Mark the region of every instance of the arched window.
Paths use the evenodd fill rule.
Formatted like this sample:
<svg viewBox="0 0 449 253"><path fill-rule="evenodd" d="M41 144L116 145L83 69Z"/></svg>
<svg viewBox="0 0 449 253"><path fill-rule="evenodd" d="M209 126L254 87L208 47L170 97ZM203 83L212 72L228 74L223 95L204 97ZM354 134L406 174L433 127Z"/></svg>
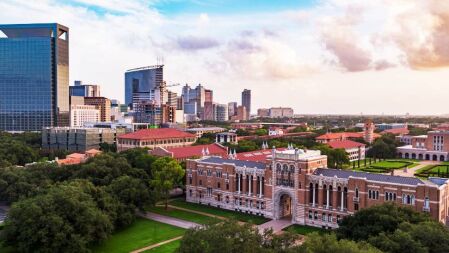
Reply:
<svg viewBox="0 0 449 253"><path fill-rule="evenodd" d="M290 173L293 174L294 174L295 170L295 166L294 165L290 165Z"/></svg>
<svg viewBox="0 0 449 253"><path fill-rule="evenodd" d="M355 190L355 197L358 198L359 196L359 191L357 187Z"/></svg>

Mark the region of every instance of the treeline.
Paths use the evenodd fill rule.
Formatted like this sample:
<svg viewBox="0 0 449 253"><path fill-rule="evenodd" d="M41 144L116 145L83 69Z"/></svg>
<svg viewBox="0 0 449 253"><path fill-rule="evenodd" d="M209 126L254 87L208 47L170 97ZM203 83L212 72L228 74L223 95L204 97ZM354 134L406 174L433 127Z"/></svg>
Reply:
<svg viewBox="0 0 449 253"><path fill-rule="evenodd" d="M89 160L84 164L58 167L54 164L42 163L27 167L14 167L0 168L0 200L12 203L2 234L5 245L13 246L18 252L88 252L90 247L106 239L115 230L128 225L134 221L136 211L152 205L158 200L167 198L169 189L181 185L184 172L180 165L173 159L166 157L158 158L148 155L146 149L132 149L119 154L108 153L97 156Z"/></svg>
<svg viewBox="0 0 449 253"><path fill-rule="evenodd" d="M20 165L22 166L28 163L36 162L37 161L52 160L56 157L63 158L67 155L67 151L46 151L41 149L41 133L36 133L28 132L17 134L13 134L5 132L0 131L0 167L5 167L13 165Z"/></svg>
<svg viewBox="0 0 449 253"><path fill-rule="evenodd" d="M326 253L330 252L345 253L402 253L406 252L423 253L449 253L449 229L442 224L433 220L426 214L417 212L407 207L402 207L392 204L384 204L361 210L351 216L346 216L335 231L324 231L320 233L315 232L307 235L305 240L302 244L298 243L301 237L288 230L278 236L270 231L261 232L256 228L250 225L240 225L236 222L227 222L189 230L181 240L181 244L178 253L204 253L229 252L250 253L254 252L277 253Z"/></svg>

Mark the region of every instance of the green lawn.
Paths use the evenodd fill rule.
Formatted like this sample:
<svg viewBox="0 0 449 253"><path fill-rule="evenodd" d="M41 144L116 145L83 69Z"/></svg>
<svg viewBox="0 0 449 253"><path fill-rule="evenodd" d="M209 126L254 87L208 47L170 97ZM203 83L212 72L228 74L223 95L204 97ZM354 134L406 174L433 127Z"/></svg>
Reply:
<svg viewBox="0 0 449 253"><path fill-rule="evenodd" d="M152 207L148 209L148 211L176 218L193 222L201 224L211 224L219 222L219 219L207 216L185 211L172 208L168 208L166 211L164 207L156 206L157 207Z"/></svg>
<svg viewBox="0 0 449 253"><path fill-rule="evenodd" d="M115 233L107 240L99 245L92 248L92 252L117 253L128 252L163 241L179 236L183 235L186 229L184 229L161 223L154 221L141 218L137 218L133 224Z"/></svg>
<svg viewBox="0 0 449 253"><path fill-rule="evenodd" d="M403 168L408 165L410 165L410 163L408 162L396 161L396 160L394 161L382 161L371 165L371 167L377 168L392 169L399 169Z"/></svg>
<svg viewBox="0 0 449 253"><path fill-rule="evenodd" d="M255 224L261 224L270 220L263 217L239 212L235 211L227 210L214 207L200 204L186 202L185 200L179 199L174 200L170 201L170 205L171 205L188 209L198 211L228 218L237 219L235 220L246 222L251 222Z"/></svg>
<svg viewBox="0 0 449 253"><path fill-rule="evenodd" d="M143 252L145 253L173 253L179 248L181 240L177 240L160 246L146 251Z"/></svg>
<svg viewBox="0 0 449 253"><path fill-rule="evenodd" d="M315 232L317 232L321 234L329 232L326 230L321 228L309 226L295 224L283 229L285 231L289 231L289 232L298 234L305 235Z"/></svg>

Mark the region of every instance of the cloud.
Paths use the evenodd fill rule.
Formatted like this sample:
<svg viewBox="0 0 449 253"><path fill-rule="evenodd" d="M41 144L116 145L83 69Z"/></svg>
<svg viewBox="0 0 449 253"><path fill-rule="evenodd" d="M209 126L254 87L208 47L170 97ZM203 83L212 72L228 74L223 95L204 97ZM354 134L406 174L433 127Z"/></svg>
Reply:
<svg viewBox="0 0 449 253"><path fill-rule="evenodd" d="M214 48L215 47L217 47L221 44L216 40L211 38L203 37L190 36L186 36L184 37L178 37L176 41L178 48L188 51L194 51L198 50Z"/></svg>
<svg viewBox="0 0 449 253"><path fill-rule="evenodd" d="M408 65L414 69L427 69L434 68L449 67L449 1L429 0L417 2L413 5L407 5L404 11L399 13L395 18L395 31L391 36L403 52L407 60Z"/></svg>

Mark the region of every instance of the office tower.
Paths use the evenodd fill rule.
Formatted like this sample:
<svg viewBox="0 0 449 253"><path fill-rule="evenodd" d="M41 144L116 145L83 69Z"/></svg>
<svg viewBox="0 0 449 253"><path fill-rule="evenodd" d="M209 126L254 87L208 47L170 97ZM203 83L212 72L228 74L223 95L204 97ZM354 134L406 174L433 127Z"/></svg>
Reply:
<svg viewBox="0 0 449 253"><path fill-rule="evenodd" d="M247 112L247 108L246 110L245 106L238 106L237 111L237 116L236 114L235 119L240 121L245 120L247 120L248 117Z"/></svg>
<svg viewBox="0 0 449 253"><path fill-rule="evenodd" d="M176 106L177 110L184 110L184 100L183 96L179 96L178 98L177 96L177 102Z"/></svg>
<svg viewBox="0 0 449 253"><path fill-rule="evenodd" d="M204 111L203 115L202 120L208 120L212 121L216 120L215 116L214 103L208 101L204 103Z"/></svg>
<svg viewBox="0 0 449 253"><path fill-rule="evenodd" d="M89 84L83 84L82 81L74 81L74 86L70 86L69 88L69 92L70 96L74 96L93 97L100 97L100 87L99 85Z"/></svg>
<svg viewBox="0 0 449 253"><path fill-rule="evenodd" d="M205 98L204 102L213 102L213 91L209 89L205 89Z"/></svg>
<svg viewBox="0 0 449 253"><path fill-rule="evenodd" d="M176 111L178 104L178 97L176 92L168 91L168 99L167 104L175 108Z"/></svg>
<svg viewBox="0 0 449 253"><path fill-rule="evenodd" d="M206 100L206 90L201 84L197 84L199 85L193 89L187 84L183 87L182 94L182 95L184 99L185 113L188 114L194 114L198 116L202 115L203 117L204 111L204 103ZM208 93L208 98L212 100L212 91L211 91L209 92Z"/></svg>
<svg viewBox="0 0 449 253"><path fill-rule="evenodd" d="M288 107L273 107L269 109L269 117L274 118L289 118L293 117L294 113L293 109Z"/></svg>
<svg viewBox="0 0 449 253"><path fill-rule="evenodd" d="M231 117L236 115L237 113L237 102L229 102L228 105L228 116Z"/></svg>
<svg viewBox="0 0 449 253"><path fill-rule="evenodd" d="M69 126L69 28L52 22L51 24L22 24L0 25L0 29L6 37L0 37L0 130L13 131L41 131L43 127L62 126Z"/></svg>
<svg viewBox="0 0 449 253"><path fill-rule="evenodd" d="M270 113L270 109L263 108L259 108L257 111L258 118L259 117L269 117Z"/></svg>
<svg viewBox="0 0 449 253"><path fill-rule="evenodd" d="M228 106L225 104L216 104L215 108L215 112L216 116L215 117L216 121L222 122L227 121L228 121Z"/></svg>
<svg viewBox="0 0 449 253"><path fill-rule="evenodd" d="M246 113L247 118L245 119L249 119L251 111L251 90L245 89L244 90L242 93L242 106L244 106L245 107L247 112Z"/></svg>
<svg viewBox="0 0 449 253"><path fill-rule="evenodd" d="M83 127L85 122L96 122L100 121L100 111L96 106L90 105L80 105L74 104L70 106L70 127Z"/></svg>
<svg viewBox="0 0 449 253"><path fill-rule="evenodd" d="M151 66L133 69L126 71L125 76L125 104L132 108L133 104L139 103L143 101L147 102L155 98L155 91L158 85L162 84L163 80L163 65L154 65L156 66Z"/></svg>
<svg viewBox="0 0 449 253"><path fill-rule="evenodd" d="M111 120L111 101L108 99L104 97L85 97L84 100L85 105L91 105L96 106L97 110L98 108L100 112L100 121L103 122L110 122Z"/></svg>

